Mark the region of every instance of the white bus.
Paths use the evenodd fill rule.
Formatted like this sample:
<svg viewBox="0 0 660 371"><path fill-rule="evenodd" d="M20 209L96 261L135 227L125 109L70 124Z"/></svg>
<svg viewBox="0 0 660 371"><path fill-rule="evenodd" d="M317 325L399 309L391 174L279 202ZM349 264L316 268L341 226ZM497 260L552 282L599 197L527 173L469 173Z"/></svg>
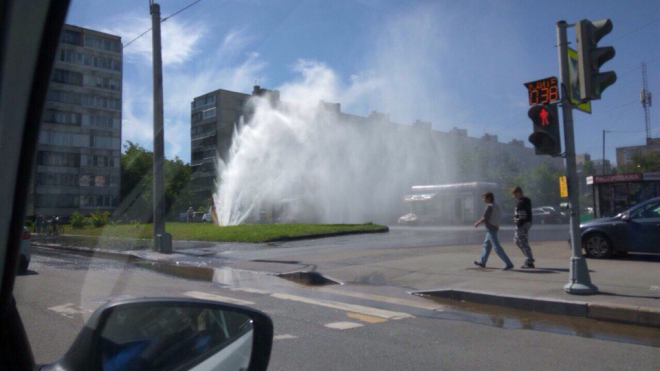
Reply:
<svg viewBox="0 0 660 371"><path fill-rule="evenodd" d="M469 224L477 220L483 211L482 194L488 191L493 192L496 202L501 200L501 188L497 183L475 182L469 183L437 185L428 185L412 186L410 194L405 196L404 201L409 213L399 218L398 223L406 225L428 224L451 225Z"/></svg>

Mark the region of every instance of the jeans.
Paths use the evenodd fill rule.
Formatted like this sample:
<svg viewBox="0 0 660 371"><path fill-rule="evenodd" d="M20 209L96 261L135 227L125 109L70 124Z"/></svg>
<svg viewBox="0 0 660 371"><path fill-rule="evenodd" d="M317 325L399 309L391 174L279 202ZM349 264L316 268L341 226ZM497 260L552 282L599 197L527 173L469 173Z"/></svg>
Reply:
<svg viewBox="0 0 660 371"><path fill-rule="evenodd" d="M483 244L481 260L481 263L485 266L489 256L492 248L494 247L496 253L505 263L507 267L513 266L513 264L505 252L500 244L497 236L498 230L492 230L488 229L485 240Z"/></svg>

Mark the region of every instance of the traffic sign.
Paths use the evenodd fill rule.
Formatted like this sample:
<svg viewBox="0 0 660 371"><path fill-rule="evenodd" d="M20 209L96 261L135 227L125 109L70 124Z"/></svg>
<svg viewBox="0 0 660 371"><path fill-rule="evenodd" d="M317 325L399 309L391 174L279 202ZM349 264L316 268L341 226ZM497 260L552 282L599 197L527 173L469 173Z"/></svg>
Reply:
<svg viewBox="0 0 660 371"><path fill-rule="evenodd" d="M555 77L549 77L544 79L530 82L524 84L528 91L529 102L530 106L555 102L560 99L557 78Z"/></svg>
<svg viewBox="0 0 660 371"><path fill-rule="evenodd" d="M580 98L580 82L578 70L578 52L570 48L567 48L568 59L569 63L569 77L570 83L568 88L569 90L569 98L574 108L575 108L584 112L591 114L591 101L582 102Z"/></svg>
<svg viewBox="0 0 660 371"><path fill-rule="evenodd" d="M566 176L561 176L559 177L559 181L560 197L563 198L568 197L567 179Z"/></svg>

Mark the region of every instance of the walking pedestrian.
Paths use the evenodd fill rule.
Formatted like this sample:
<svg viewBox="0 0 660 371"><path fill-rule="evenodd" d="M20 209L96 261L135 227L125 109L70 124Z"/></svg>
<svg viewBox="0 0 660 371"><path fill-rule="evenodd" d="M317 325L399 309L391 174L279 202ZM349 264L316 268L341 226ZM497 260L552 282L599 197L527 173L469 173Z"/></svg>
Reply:
<svg viewBox="0 0 660 371"><path fill-rule="evenodd" d="M525 264L521 268L526 269L531 268L535 268L533 254L528 240L529 232L532 226L532 207L531 200L523 195L523 191L521 187L516 187L512 190L512 194L518 201L518 202L515 208L514 217L516 228L514 239L515 244L521 249L526 258Z"/></svg>
<svg viewBox="0 0 660 371"><path fill-rule="evenodd" d="M482 199L486 205L484 212L483 217L474 224L475 228L479 226L480 224L485 223L487 231L485 240L483 244L482 253L480 261L474 261L474 264L480 267L485 268L489 256L492 248L494 248L496 253L505 263L503 270L509 270L513 268L513 264L503 249L499 242L497 234L498 234L500 222L500 207L495 202L493 192L487 192L482 195Z"/></svg>
<svg viewBox="0 0 660 371"><path fill-rule="evenodd" d="M191 205L188 210L186 214L186 222L189 223L193 221L194 211Z"/></svg>

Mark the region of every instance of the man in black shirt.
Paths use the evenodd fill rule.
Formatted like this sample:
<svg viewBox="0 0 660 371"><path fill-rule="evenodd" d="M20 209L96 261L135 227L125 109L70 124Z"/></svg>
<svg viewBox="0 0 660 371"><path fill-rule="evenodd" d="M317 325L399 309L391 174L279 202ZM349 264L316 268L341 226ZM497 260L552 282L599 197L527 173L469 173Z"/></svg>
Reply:
<svg viewBox="0 0 660 371"><path fill-rule="evenodd" d="M523 191L520 187L516 187L512 192L513 196L518 200L515 210L514 217L516 228L514 239L515 244L521 249L526 258L525 264L520 268L535 268L533 255L528 240L528 234L532 224L532 209L531 200L523 195Z"/></svg>

